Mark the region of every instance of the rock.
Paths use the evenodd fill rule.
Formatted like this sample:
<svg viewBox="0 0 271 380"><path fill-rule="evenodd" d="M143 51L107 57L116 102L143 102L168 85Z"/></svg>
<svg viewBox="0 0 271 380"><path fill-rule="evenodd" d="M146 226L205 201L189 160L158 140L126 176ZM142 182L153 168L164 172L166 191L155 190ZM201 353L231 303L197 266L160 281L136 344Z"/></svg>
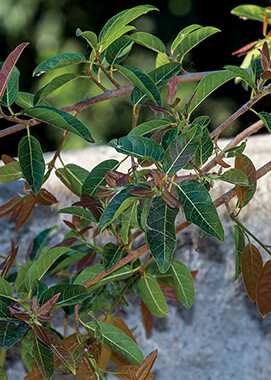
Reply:
<svg viewBox="0 0 271 380"><path fill-rule="evenodd" d="M131 299L132 305L119 313L126 321L130 328L136 327L135 336L145 356L158 347L158 357L153 370L158 379L215 380L265 380L270 377L271 369L271 323L270 316L264 319L260 316L255 305L250 302L245 292L241 279L233 283L235 263L234 237L232 224L227 215L225 205L218 208L225 230L226 238L224 244L206 235L201 238L198 228L190 226L179 235L176 256L186 264L190 270L199 270L195 281L196 295L194 304L190 310L185 309L177 302L170 300L168 317L163 319L153 317L154 326L150 336L146 336L141 318L139 299ZM11 237L20 247L20 259L23 260L30 240L43 229L58 224L60 228L52 233L49 243L56 244L67 230L59 215L54 215L55 207L51 210L39 206L31 220L22 227L16 236L14 232L14 224L7 224L7 219L0 221L0 240L2 253L6 253L9 249ZM267 245L271 245L271 240L269 228L271 192L270 173L259 180L255 197L241 213L241 220L249 230ZM79 151L63 152L62 156L65 163L75 163L89 170L102 160L109 158L124 157L108 147L94 147ZM251 158L257 169L270 159L271 136L263 135L249 138L245 153ZM67 206L77 199L53 176L48 182L48 190L53 192L60 201L56 208ZM23 367L19 360L9 360L16 355L16 346L8 355L6 366L9 380L23 379ZM0 186L1 205L17 192L21 192L22 186L19 182ZM211 190L217 197L226 188L220 185ZM259 248L265 260L269 258L267 253L261 248ZM115 379L113 375L108 375L108 380ZM219 143L223 146L227 142L223 140ZM234 206L235 200L230 205Z"/></svg>

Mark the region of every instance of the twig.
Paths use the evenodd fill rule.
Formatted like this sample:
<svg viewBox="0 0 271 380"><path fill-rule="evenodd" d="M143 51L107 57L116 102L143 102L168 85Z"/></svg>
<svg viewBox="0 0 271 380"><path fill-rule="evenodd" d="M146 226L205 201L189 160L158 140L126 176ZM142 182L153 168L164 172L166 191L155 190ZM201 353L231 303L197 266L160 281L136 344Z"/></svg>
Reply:
<svg viewBox="0 0 271 380"><path fill-rule="evenodd" d="M67 112L75 111L80 112L85 109L97 103L118 97L122 95L131 93L134 87L132 84L127 86L122 86L118 89L110 90L96 96L81 101L62 108L61 109L62 111ZM192 82L201 80L203 77L215 71L206 71L208 72L194 73L190 73L178 76L178 83ZM1 138L14 133L22 130L26 128L25 124L20 123L0 131L0 138ZM30 127L37 125L41 123L39 120L31 119L27 121Z"/></svg>
<svg viewBox="0 0 271 380"><path fill-rule="evenodd" d="M121 87L118 82L117 83L114 79L108 72L103 65L100 57L100 54L97 52L96 56L99 66L108 79L109 79L114 86L119 89Z"/></svg>
<svg viewBox="0 0 271 380"><path fill-rule="evenodd" d="M114 268L108 271L103 271L82 283L86 288L93 284L97 283L100 280L118 269L143 255L143 254L149 250L148 244L146 244L134 251L133 251L126 247L126 250L129 254L118 262ZM230 190L218 198L214 201L214 205L217 207L227 202L235 196L236 196L236 192L235 187ZM269 172L271 171L271 160L269 162L256 171L256 175L257 179L259 179ZM182 223L176 227L176 233L177 233L189 226L191 223L187 221Z"/></svg>

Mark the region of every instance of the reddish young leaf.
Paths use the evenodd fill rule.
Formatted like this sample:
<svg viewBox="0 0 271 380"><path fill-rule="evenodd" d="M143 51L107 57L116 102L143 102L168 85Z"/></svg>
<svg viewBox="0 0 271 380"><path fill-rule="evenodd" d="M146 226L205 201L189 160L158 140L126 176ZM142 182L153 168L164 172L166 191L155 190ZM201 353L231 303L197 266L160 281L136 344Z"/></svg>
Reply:
<svg viewBox="0 0 271 380"><path fill-rule="evenodd" d="M267 42L265 41L262 48L261 53L261 64L264 71L266 71L270 69L270 57L269 48Z"/></svg>
<svg viewBox="0 0 271 380"><path fill-rule="evenodd" d="M70 228L76 230L76 226L72 223L70 221L64 220L62 221Z"/></svg>
<svg viewBox="0 0 271 380"><path fill-rule="evenodd" d="M271 312L271 260L268 260L265 264L259 276L257 284L256 295L256 301L257 307L264 319L266 315L266 314L270 312Z"/></svg>
<svg viewBox="0 0 271 380"><path fill-rule="evenodd" d="M148 355L138 369L136 373L137 379L142 380L143 380L147 379L149 375L155 361L157 357L158 351L157 349L156 349Z"/></svg>
<svg viewBox="0 0 271 380"><path fill-rule="evenodd" d="M266 13L265 14L263 24L263 28L262 32L265 37L267 33L268 21L268 17Z"/></svg>
<svg viewBox="0 0 271 380"><path fill-rule="evenodd" d="M249 298L254 303L256 299L256 288L258 279L263 267L263 262L262 257L258 249L252 244L248 244L245 248L242 254L241 259L241 270L242 272L244 285Z"/></svg>
<svg viewBox="0 0 271 380"><path fill-rule="evenodd" d="M20 210L20 214L19 218L16 223L15 228L15 232L19 232L18 231L23 224L29 219L36 203L37 197L31 192L32 193L28 194L25 202L23 205Z"/></svg>
<svg viewBox="0 0 271 380"><path fill-rule="evenodd" d="M7 257L4 261L0 266L0 270L2 270L1 277L6 277L8 273L15 261L17 256L18 250L19 247L15 247L15 244L12 238L11 241L11 250L8 252Z"/></svg>
<svg viewBox="0 0 271 380"><path fill-rule="evenodd" d="M171 78L169 82L167 83L168 89L167 102L168 104L172 104L176 95L177 91L178 80L176 74L175 76Z"/></svg>
<svg viewBox="0 0 271 380"><path fill-rule="evenodd" d="M17 162L17 160L10 156L5 154L2 154L1 156L1 160L3 161L6 166L8 163Z"/></svg>
<svg viewBox="0 0 271 380"><path fill-rule="evenodd" d="M61 362L65 365L75 374L76 368L75 370L75 365L74 360L71 354L71 353L63 341L54 333L50 330L43 328L45 327L35 325L33 326L35 334L40 341L41 341L50 348L55 355L59 358Z"/></svg>
<svg viewBox="0 0 271 380"><path fill-rule="evenodd" d="M58 203L58 201L54 196L54 195L50 193L50 192L45 189L41 189L37 196L37 203L44 206L50 206L53 204Z"/></svg>
<svg viewBox="0 0 271 380"><path fill-rule="evenodd" d="M60 247L67 247L78 241L78 239L74 237L70 237L72 238L68 238L54 246L53 247L53 248Z"/></svg>
<svg viewBox="0 0 271 380"><path fill-rule="evenodd" d="M235 160L235 168L240 170L244 173L245 173L248 179L248 182L249 186L244 186L236 185L236 193L241 207L244 207L252 198L256 190L257 181L256 174L256 170L252 162L247 156L243 155L242 156L236 157Z"/></svg>
<svg viewBox="0 0 271 380"><path fill-rule="evenodd" d="M14 316L14 317L27 323L32 317L30 312L26 312L16 308L9 306L8 307L9 312Z"/></svg>
<svg viewBox="0 0 271 380"><path fill-rule="evenodd" d="M221 167L226 168L228 168L232 165L230 165L224 161L223 161L221 157L217 156L216 157L216 161Z"/></svg>
<svg viewBox="0 0 271 380"><path fill-rule="evenodd" d="M76 376L76 380L98 380L98 378L95 371L87 357L85 353L82 354L78 367L78 370Z"/></svg>
<svg viewBox="0 0 271 380"><path fill-rule="evenodd" d="M156 193L157 192L151 189L141 188L143 189L136 189L128 191L128 194L130 194L134 196L141 197L151 197L155 195Z"/></svg>
<svg viewBox="0 0 271 380"><path fill-rule="evenodd" d="M240 57L246 54L255 47L258 42L259 41L254 41L252 42L248 44L247 44L241 48L236 51L233 52L232 55L237 55L237 57Z"/></svg>
<svg viewBox="0 0 271 380"><path fill-rule="evenodd" d="M167 114L168 110L166 108L153 105L154 104L146 103L141 103L142 106L146 106L150 108L152 111L157 112L166 112Z"/></svg>
<svg viewBox="0 0 271 380"><path fill-rule="evenodd" d="M46 302L40 307L39 306L38 311L37 309L38 314L43 315L49 314L53 309L58 300L59 297L61 293L57 293L50 299Z"/></svg>
<svg viewBox="0 0 271 380"><path fill-rule="evenodd" d="M144 325L146 333L147 334L151 332L152 328L152 315L151 313L143 301L141 299L141 312Z"/></svg>
<svg viewBox="0 0 271 380"><path fill-rule="evenodd" d="M259 76L263 79L267 79L266 80L271 78L271 71L269 70L265 71Z"/></svg>
<svg viewBox="0 0 271 380"><path fill-rule="evenodd" d="M180 208L181 206L180 202L167 190L165 189L161 194L162 199L171 207L174 208Z"/></svg>
<svg viewBox="0 0 271 380"><path fill-rule="evenodd" d="M76 269L78 273L79 272L83 269L92 265L96 257L96 252L90 252L81 259L80 259L77 263Z"/></svg>
<svg viewBox="0 0 271 380"><path fill-rule="evenodd" d="M21 207L23 203L23 198L19 196L17 196L13 198L8 202L0 207L0 219L7 217L8 215Z"/></svg>
<svg viewBox="0 0 271 380"><path fill-rule="evenodd" d="M0 71L0 99L1 101L4 94L11 74L12 70L14 67L23 50L29 43L23 43L19 45L9 54L9 55L4 62Z"/></svg>

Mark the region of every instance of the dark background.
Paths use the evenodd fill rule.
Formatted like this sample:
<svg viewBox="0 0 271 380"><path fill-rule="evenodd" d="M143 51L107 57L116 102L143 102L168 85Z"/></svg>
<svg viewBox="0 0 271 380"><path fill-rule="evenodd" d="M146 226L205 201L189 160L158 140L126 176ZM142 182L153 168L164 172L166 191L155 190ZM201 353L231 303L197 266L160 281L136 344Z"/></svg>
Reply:
<svg viewBox="0 0 271 380"><path fill-rule="evenodd" d="M88 49L83 39L75 37L75 31L79 26L81 30L93 30L97 35L108 19L123 10L136 5L148 3L144 1L119 1L110 5L102 1L72 0L0 0L0 26L1 62L21 42L30 41L31 43L24 51L17 65L21 72L20 81L20 90L34 93L57 73L48 74L39 78L32 78L32 73L37 64L51 56L66 52L88 53ZM238 5L250 3L246 1L229 0L222 2L195 0L172 0L154 1L148 2L159 8L161 12L151 12L141 17L133 23L139 31L151 32L169 45L181 29L190 24L197 23L203 26L215 26L223 32L212 36L192 50L185 63L185 68L189 71L221 70L225 64L241 65L242 59L232 56L232 52L252 41L262 38L262 23L255 21L243 21L230 14L231 10ZM81 113L79 117L90 129L98 144L106 143L112 138L127 134L131 127L131 108L129 104L129 96L124 96L109 102L100 103ZM216 127L249 98L249 93L244 90L241 85L235 85L231 82L222 87L199 108L199 113L211 116L212 120L211 129ZM99 89L81 79L65 86L48 99L55 107L61 107L100 93ZM40 139L44 151L54 150L60 141L61 133L57 128L40 125L31 129L31 133ZM141 47L134 47L132 56L124 63L137 65L148 71L154 68L155 55ZM7 153L16 156L18 141L26 132L22 131L0 140L0 154ZM250 112L242 117L229 128L224 136L236 133L255 121L255 115ZM190 97L195 84L180 86L178 93L183 105ZM86 145L81 138L69 137L64 149L79 148ZM269 99L265 97L257 107L268 112L270 105ZM270 6L269 0L253 1L260 6ZM145 110L140 119L151 117L150 111ZM0 130L10 125L1 119ZM63 72L58 70L57 76Z"/></svg>

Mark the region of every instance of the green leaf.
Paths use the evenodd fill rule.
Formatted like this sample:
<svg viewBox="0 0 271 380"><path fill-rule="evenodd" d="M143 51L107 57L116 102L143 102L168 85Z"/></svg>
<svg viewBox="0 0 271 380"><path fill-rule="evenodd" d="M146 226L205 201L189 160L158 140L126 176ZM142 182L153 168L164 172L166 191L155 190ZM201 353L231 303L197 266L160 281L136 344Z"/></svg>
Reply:
<svg viewBox="0 0 271 380"><path fill-rule="evenodd" d="M60 293L60 295L57 301L56 306L67 306L74 305L80 302L89 296L86 289L83 285L74 284L70 284L66 285L60 284L62 285L56 285L49 288L43 293L40 299L40 305L42 305L54 296L59 293Z"/></svg>
<svg viewBox="0 0 271 380"><path fill-rule="evenodd" d="M135 202L121 214L121 225L120 234L121 238L124 243L124 244L128 244L129 240L129 232L131 227L137 228L139 227L137 221L137 203Z"/></svg>
<svg viewBox="0 0 271 380"><path fill-rule="evenodd" d="M124 35L119 38L115 41L106 49L105 54L106 59L109 65L113 65L117 64L121 62L127 57L130 52L133 45L133 42L128 36Z"/></svg>
<svg viewBox="0 0 271 380"><path fill-rule="evenodd" d="M187 35L193 31L197 29L201 28L201 25L195 24L193 24L186 27L180 31L172 43L171 48L171 52L172 56L175 50L182 41L186 35Z"/></svg>
<svg viewBox="0 0 271 380"><path fill-rule="evenodd" d="M34 71L32 75L33 76L39 76L46 72L51 70L60 68L75 64L86 62L86 58L82 54L76 53L65 53L50 58L44 61L37 66Z"/></svg>
<svg viewBox="0 0 271 380"><path fill-rule="evenodd" d="M156 263L157 262L151 262L147 265L146 269L146 273L149 274L151 274L157 281L159 283L165 284L171 287L175 286L174 285L173 279L172 272L173 271L169 270L165 273L161 273Z"/></svg>
<svg viewBox="0 0 271 380"><path fill-rule="evenodd" d="M187 309L191 308L194 301L195 292L194 285L194 281L190 271L180 260L174 259L172 263L171 268L172 273L177 296L179 300Z"/></svg>
<svg viewBox="0 0 271 380"><path fill-rule="evenodd" d="M219 87L228 81L238 76L238 74L228 71L224 71L223 70L209 74L200 81L195 90L195 95L193 98L191 102L188 106L186 112L190 115L200 103L208 96Z"/></svg>
<svg viewBox="0 0 271 380"><path fill-rule="evenodd" d="M94 141L87 127L83 124L75 117L67 113L53 107L37 106L39 107L28 108L23 111L28 115L35 118L41 121L60 128L71 132L82 137L87 141L93 143Z"/></svg>
<svg viewBox="0 0 271 380"><path fill-rule="evenodd" d="M234 73L241 77L249 86L256 90L257 88L257 87L252 77L247 70L244 69L238 66L227 65L223 67L225 68L224 69Z"/></svg>
<svg viewBox="0 0 271 380"><path fill-rule="evenodd" d="M60 257L54 264L51 270L50 271L50 275L54 274L60 270L65 269L70 265L76 263L89 253L93 251L91 248L83 244L79 244L81 245L77 245L70 248L70 251Z"/></svg>
<svg viewBox="0 0 271 380"><path fill-rule="evenodd" d="M178 51L181 56L181 62L186 54L193 48L208 37L220 31L219 29L212 27L201 27L197 29L192 31L186 35L184 37L179 43L177 46Z"/></svg>
<svg viewBox="0 0 271 380"><path fill-rule="evenodd" d="M195 180L191 179L186 179L179 184L176 188L179 198L181 204L187 221L188 221L196 225L203 231L217 238L221 241L224 241L224 231L222 225L218 216L217 211L208 192L203 185Z"/></svg>
<svg viewBox="0 0 271 380"><path fill-rule="evenodd" d="M247 4L245 5L241 5L234 8L231 12L232 14L245 19L255 20L263 22L265 14L268 16L268 24L271 24L271 11L268 9L260 6Z"/></svg>
<svg viewBox="0 0 271 380"><path fill-rule="evenodd" d="M29 260L26 264L19 269L15 282L15 289L17 293L18 294L27 292L27 290L25 286L25 280L26 274L29 268L32 264Z"/></svg>
<svg viewBox="0 0 271 380"><path fill-rule="evenodd" d="M1 366L0 369L0 376L1 380L8 380L8 378L5 371Z"/></svg>
<svg viewBox="0 0 271 380"><path fill-rule="evenodd" d="M96 324L98 324L98 328L101 335L101 337L97 336L97 339L101 340L113 350L118 353L132 363L139 365L144 361L144 357L141 351L135 342L127 335L119 329L106 323L100 322L91 322L84 325L86 329L89 333L95 336L95 332L97 328Z"/></svg>
<svg viewBox="0 0 271 380"><path fill-rule="evenodd" d="M134 135L130 135L128 136L122 137L118 139L114 139L109 142L108 145L115 148L117 152L121 153L141 159L148 160L155 162L159 162L163 160L165 152L162 146L155 141L145 137Z"/></svg>
<svg viewBox="0 0 271 380"><path fill-rule="evenodd" d="M37 259L41 251L45 245L47 241L47 239L49 235L53 230L57 228L57 225L54 226L49 228L41 231L33 240L33 246L31 252L29 256L29 259L33 261L33 260Z"/></svg>
<svg viewBox="0 0 271 380"><path fill-rule="evenodd" d="M112 243L106 243L108 244L104 245L102 255L102 259L105 269L106 270L110 270L115 266L122 256L124 248L125 247L118 246Z"/></svg>
<svg viewBox="0 0 271 380"><path fill-rule="evenodd" d="M150 5L140 5L120 12L107 21L107 22L102 29L99 35L98 39L102 46L101 51L102 51L122 35L128 31L126 25L135 19L148 12L154 10L159 10L155 7ZM131 28L128 29L131 30Z"/></svg>
<svg viewBox="0 0 271 380"><path fill-rule="evenodd" d="M87 289L89 293L100 287L104 286L113 281L116 281L123 280L130 277L134 272L132 268L130 266L126 265L115 271L107 276L96 283L92 285L90 285ZM101 264L97 264L99 265L92 266L83 270L76 278L73 283L76 284L81 284L87 280L98 274L104 270L104 266Z"/></svg>
<svg viewBox="0 0 271 380"><path fill-rule="evenodd" d="M98 186L104 186L106 185L105 176L107 171L111 170L115 170L119 167L119 162L117 160L109 159L111 160L107 160L103 161L91 170L91 171L86 178L83 184L82 189L82 194L86 194L92 196L94 196L97 191L99 190Z"/></svg>
<svg viewBox="0 0 271 380"><path fill-rule="evenodd" d="M168 307L164 296L162 291L159 286L157 281L150 273L145 273L138 282L138 287L140 295L143 301L151 313L157 317L161 318L165 317L168 313Z"/></svg>
<svg viewBox="0 0 271 380"><path fill-rule="evenodd" d="M20 141L18 148L18 155L19 161L23 175L31 189L35 195L39 192L43 183L44 176L45 170L45 162L43 157L43 153L39 141L35 137L28 135L23 137Z"/></svg>
<svg viewBox="0 0 271 380"><path fill-rule="evenodd" d="M158 67L147 74L149 75L149 76L153 81L157 87L159 89L169 82L170 79L179 73L181 67L180 63L176 62L170 62ZM147 94L144 93L140 88L136 86L133 90L131 94L131 101L133 105L137 105L140 103L145 102L148 98Z"/></svg>
<svg viewBox="0 0 271 380"><path fill-rule="evenodd" d="M156 120L151 120L143 123L137 126L129 132L128 136L134 135L138 136L142 136L151 132L159 130L170 126L174 124L169 120L167 119L154 119Z"/></svg>
<svg viewBox="0 0 271 380"><path fill-rule="evenodd" d="M258 117L259 117L267 128L270 134L271 132L271 115L267 112L261 111L263 112L257 112Z"/></svg>
<svg viewBox="0 0 271 380"><path fill-rule="evenodd" d="M148 48L149 49L158 52L162 53L166 53L166 48L163 42L157 37L149 33L143 32L137 32L130 35L131 39L138 44Z"/></svg>
<svg viewBox="0 0 271 380"><path fill-rule="evenodd" d="M0 277L0 296L6 298L12 298L13 292L12 286L11 286L9 282L2 277Z"/></svg>
<svg viewBox="0 0 271 380"><path fill-rule="evenodd" d="M43 343L35 336L33 338L33 352L35 360L41 373L43 377L43 379L48 380L53 376L54 370L54 356L50 348Z"/></svg>
<svg viewBox="0 0 271 380"><path fill-rule="evenodd" d="M22 178L22 171L19 162L11 162L1 167L0 168L0 182L6 184L7 184Z"/></svg>
<svg viewBox="0 0 271 380"><path fill-rule="evenodd" d="M193 158L192 159L193 163L200 167L205 163L212 154L213 150L213 142L210 136L210 134L207 128L204 128L202 138L200 139L198 147Z"/></svg>
<svg viewBox="0 0 271 380"><path fill-rule="evenodd" d="M16 99L18 94L19 84L19 79L20 73L18 69L14 66L12 70L7 84L6 89L0 102L0 106L1 105L8 107L12 105ZM0 69L2 68L3 64L1 61L0 65Z"/></svg>
<svg viewBox="0 0 271 380"><path fill-rule="evenodd" d="M77 76L79 75L72 73L66 73L68 74L63 74L54 78L47 84L38 91L34 97L34 104L35 106L39 104L44 98L52 93L56 90L63 86L65 84L79 77Z"/></svg>
<svg viewBox="0 0 271 380"><path fill-rule="evenodd" d="M226 171L221 175L218 176L219 179L225 182L226 182L242 186L249 186L248 178L247 177L245 173L244 173L240 170L233 168Z"/></svg>
<svg viewBox="0 0 271 380"><path fill-rule="evenodd" d="M226 158L241 156L246 147L246 142L242 142L240 145L229 149L225 152L225 157L228 157Z"/></svg>
<svg viewBox="0 0 271 380"><path fill-rule="evenodd" d="M92 49L95 49L96 46L98 41L97 36L94 32L90 31L86 31L82 32L79 27L76 31L76 36L79 37L79 36L85 39L89 45L90 45Z"/></svg>
<svg viewBox="0 0 271 380"><path fill-rule="evenodd" d="M99 231L101 232L110 224L120 215L121 215L123 211L133 204L135 201L136 203L138 198L131 195L127 193L127 189L124 189L116 195L114 197L110 202L104 211L100 218L99 225Z"/></svg>
<svg viewBox="0 0 271 380"><path fill-rule="evenodd" d="M156 59L156 66L155 64L156 68L157 68L165 64L170 63L170 60L167 54L159 53L158 52Z"/></svg>
<svg viewBox="0 0 271 380"><path fill-rule="evenodd" d="M241 257L245 247L245 240L243 232L241 228L237 225L235 225L234 228L235 246L236 252L235 269L235 273L234 278L232 282L235 282L239 277L241 273Z"/></svg>
<svg viewBox="0 0 271 380"><path fill-rule="evenodd" d="M5 304L1 303L0 306L0 349L6 350L16 343L25 334L28 329L28 325L24 322L19 320L12 317Z"/></svg>
<svg viewBox="0 0 271 380"><path fill-rule="evenodd" d="M178 171L183 168L187 165L198 148L200 139L201 139L203 133L201 127L196 126L190 129L189 129L178 136L177 139L172 142L167 149L165 154L165 158L163 164L163 171L169 175L174 174Z"/></svg>
<svg viewBox="0 0 271 380"><path fill-rule="evenodd" d="M89 210L79 207L68 207L60 209L55 213L59 214L57 213L63 213L78 216L90 222L97 222L96 218L93 215Z"/></svg>
<svg viewBox="0 0 271 380"><path fill-rule="evenodd" d="M125 66L115 65L115 67L135 85L142 93L146 95L153 101L155 105L161 107L161 96L158 88L155 83L150 76L141 69L133 66ZM137 105L139 103L135 104L133 102L133 105Z"/></svg>
<svg viewBox="0 0 271 380"><path fill-rule="evenodd" d="M89 172L85 169L75 164L67 164L64 168L60 168L56 169L56 174L64 184L67 188L68 188L75 194L79 196L81 196L83 185L85 181L89 174Z"/></svg>
<svg viewBox="0 0 271 380"><path fill-rule="evenodd" d="M99 50L100 52L104 52L107 48L111 46L112 42L113 43L125 34L131 31L137 29L133 26L124 26L124 27L120 29L115 31L115 33L108 37L108 39L102 44L101 45Z"/></svg>
<svg viewBox="0 0 271 380"><path fill-rule="evenodd" d="M146 240L149 246L151 254L152 254L161 272L164 273L169 269L172 260L172 256L176 246L175 219L177 215L179 210L176 208L171 208L163 201L161 197L156 197L152 201L147 219L146 228Z"/></svg>
<svg viewBox="0 0 271 380"><path fill-rule="evenodd" d="M57 247L52 249L51 249L44 254L40 256L38 260L34 262L27 272L25 281L26 283L26 287L28 291L31 289L33 284L35 280L40 280L58 258L70 250L66 247Z"/></svg>
<svg viewBox="0 0 271 380"><path fill-rule="evenodd" d="M16 104L20 107L24 109L33 107L34 105L34 94L29 93L25 92L18 92L18 95L15 101ZM50 108L50 104L47 101L43 99L40 103L40 106L49 106Z"/></svg>

